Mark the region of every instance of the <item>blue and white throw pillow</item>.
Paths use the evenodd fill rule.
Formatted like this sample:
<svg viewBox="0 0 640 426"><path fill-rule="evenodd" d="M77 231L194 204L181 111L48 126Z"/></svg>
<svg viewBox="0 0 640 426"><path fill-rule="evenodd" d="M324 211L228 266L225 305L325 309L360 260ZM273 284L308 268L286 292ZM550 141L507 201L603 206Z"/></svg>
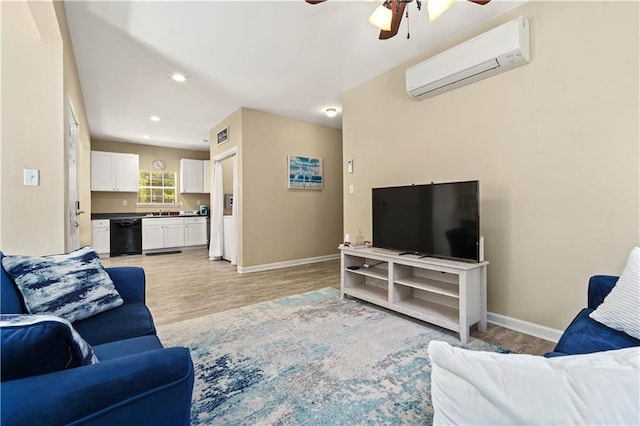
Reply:
<svg viewBox="0 0 640 426"><path fill-rule="evenodd" d="M0 354L1 380L5 381L63 370L98 363L97 359L92 348L76 331L69 322L61 318L49 315L0 314Z"/></svg>
<svg viewBox="0 0 640 426"><path fill-rule="evenodd" d="M2 259L2 264L7 273L12 277L23 298L27 311L32 314L48 314L61 317L71 322L89 317L101 312L120 306L123 302L111 279L103 267L96 252L91 247L84 247L70 253L40 257L28 256L7 256Z"/></svg>

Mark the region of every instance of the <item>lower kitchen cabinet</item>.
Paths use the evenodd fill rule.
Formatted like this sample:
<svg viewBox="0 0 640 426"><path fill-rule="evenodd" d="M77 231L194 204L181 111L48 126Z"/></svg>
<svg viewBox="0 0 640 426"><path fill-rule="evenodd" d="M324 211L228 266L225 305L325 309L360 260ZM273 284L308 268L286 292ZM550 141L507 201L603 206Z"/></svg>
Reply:
<svg viewBox="0 0 640 426"><path fill-rule="evenodd" d="M150 250L170 248L176 248L188 246L207 245L207 222L206 217L174 217L172 218L143 218L142 223L142 240L143 250Z"/></svg>
<svg viewBox="0 0 640 426"><path fill-rule="evenodd" d="M207 217L185 217L184 220L184 246L207 245Z"/></svg>
<svg viewBox="0 0 640 426"><path fill-rule="evenodd" d="M92 220L92 246L95 251L99 254L105 254L108 256L110 252L110 223L109 219L105 219L101 220Z"/></svg>
<svg viewBox="0 0 640 426"><path fill-rule="evenodd" d="M184 218L155 218L143 219L142 224L142 236L143 250L180 247L185 245L184 222Z"/></svg>

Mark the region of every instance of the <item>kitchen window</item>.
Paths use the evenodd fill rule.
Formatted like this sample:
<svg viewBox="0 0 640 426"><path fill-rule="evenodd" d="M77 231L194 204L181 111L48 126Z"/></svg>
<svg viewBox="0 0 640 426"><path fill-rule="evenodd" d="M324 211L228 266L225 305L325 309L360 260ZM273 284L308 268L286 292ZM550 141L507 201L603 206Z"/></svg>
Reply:
<svg viewBox="0 0 640 426"><path fill-rule="evenodd" d="M168 205L173 205L177 204L176 195L176 172L170 171L146 171L142 170L139 175L138 205L151 205L155 206Z"/></svg>

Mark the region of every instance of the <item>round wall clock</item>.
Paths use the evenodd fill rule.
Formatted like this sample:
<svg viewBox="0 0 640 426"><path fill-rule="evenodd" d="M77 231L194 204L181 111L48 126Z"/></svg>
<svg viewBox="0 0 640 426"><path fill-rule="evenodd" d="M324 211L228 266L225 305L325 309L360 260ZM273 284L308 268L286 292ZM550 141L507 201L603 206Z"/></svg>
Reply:
<svg viewBox="0 0 640 426"><path fill-rule="evenodd" d="M166 166L163 160L157 159L156 159L152 161L152 168L155 170L160 171L164 171Z"/></svg>

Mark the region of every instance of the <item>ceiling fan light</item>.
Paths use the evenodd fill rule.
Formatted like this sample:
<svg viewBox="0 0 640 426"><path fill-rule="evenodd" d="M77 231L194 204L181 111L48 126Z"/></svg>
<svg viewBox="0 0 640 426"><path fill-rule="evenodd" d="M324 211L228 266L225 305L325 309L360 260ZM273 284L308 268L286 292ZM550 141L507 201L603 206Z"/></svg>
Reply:
<svg viewBox="0 0 640 426"><path fill-rule="evenodd" d="M429 17L429 21L432 22L439 18L443 13L451 7L455 0L429 0L427 4L428 15Z"/></svg>
<svg viewBox="0 0 640 426"><path fill-rule="evenodd" d="M172 79L175 81L180 82L184 82L186 81L186 77L183 74L179 73L175 73L172 75Z"/></svg>
<svg viewBox="0 0 640 426"><path fill-rule="evenodd" d="M390 31L391 27L393 12L389 9L383 5L379 5L374 11L368 18L369 22L381 30Z"/></svg>

